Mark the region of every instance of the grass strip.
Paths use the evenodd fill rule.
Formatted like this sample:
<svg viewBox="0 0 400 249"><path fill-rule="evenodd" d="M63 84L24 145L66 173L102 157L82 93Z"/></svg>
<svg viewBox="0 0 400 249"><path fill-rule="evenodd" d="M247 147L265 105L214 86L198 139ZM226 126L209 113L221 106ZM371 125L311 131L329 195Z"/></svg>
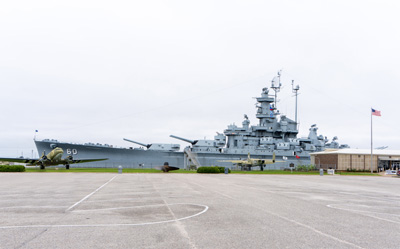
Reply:
<svg viewBox="0 0 400 249"><path fill-rule="evenodd" d="M38 168L26 168L26 172L39 172L58 173L118 173L118 168L69 168L71 169L67 170L64 168L50 167L46 167L46 169L42 170ZM121 171L124 173L162 173L162 171L154 169L139 169L129 168L125 168ZM181 170L177 170L175 171L171 171L168 173L196 173L196 171Z"/></svg>
<svg viewBox="0 0 400 249"><path fill-rule="evenodd" d="M58 168L59 167L48 167L44 170L40 170L39 168L34 168L28 167L25 172L35 172L70 173L118 173L118 168L71 168L68 170L62 167ZM232 170L230 174L271 174L294 175L319 175L319 171L292 171L294 172L281 170L247 171L238 171ZM129 168L125 168L121 171L124 173L162 173L162 171L154 169L141 169ZM340 175L349 175L372 176L380 176L379 174L364 172L335 172L335 174ZM168 173L178 173L193 174L197 172L193 170L185 170L181 169L179 170L171 171ZM326 171L323 175L327 175Z"/></svg>

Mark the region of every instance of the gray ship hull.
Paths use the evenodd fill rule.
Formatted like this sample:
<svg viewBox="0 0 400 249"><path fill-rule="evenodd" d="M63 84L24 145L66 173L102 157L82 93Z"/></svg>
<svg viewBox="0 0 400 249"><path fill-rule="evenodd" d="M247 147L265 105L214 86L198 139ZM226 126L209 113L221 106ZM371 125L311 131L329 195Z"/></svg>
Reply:
<svg viewBox="0 0 400 249"><path fill-rule="evenodd" d="M72 155L74 159L99 158L108 158L108 160L95 162L84 163L73 165L73 167L87 167L110 168L116 168L121 165L124 168L152 168L165 164L163 163L168 161L169 165L178 167L182 169L188 169L191 163L185 163L185 153L181 151L174 152L170 151L155 151L142 149L124 148L119 148L108 146L69 143L65 142L60 142L56 140L44 140L42 141L34 141L36 145L39 154L51 151L54 146L62 148L66 154L63 156ZM224 160L243 160L247 158L247 152L238 152L234 154L229 153L205 153L196 153L197 159L201 166L221 166L228 167L232 169L234 168L233 164L229 162L220 162ZM292 163L296 166L310 163L310 157L304 154L300 160L292 156L288 156L286 162L266 165L264 169L281 169L288 168ZM272 159L272 153L265 153L262 155L252 155L252 158ZM277 153L277 160L281 160L286 153L281 155ZM254 170L260 169L255 167Z"/></svg>
<svg viewBox="0 0 400 249"><path fill-rule="evenodd" d="M39 154L43 154L43 151L50 152L54 146L61 147L66 155L72 155L74 159L99 158L108 158L108 160L103 161L83 163L79 165L74 165L74 167L96 167L115 168L122 165L125 168L153 168L157 166L163 165L164 162L168 162L172 166L182 167L184 159L183 152L172 152L150 151L139 149L105 147L93 145L77 144L60 142L52 140L54 141L35 141L36 146Z"/></svg>
<svg viewBox="0 0 400 249"><path fill-rule="evenodd" d="M348 146L338 144L336 135L329 144L327 138L317 134L318 127L314 124L310 127L308 137L297 138L298 130L297 113L295 121L279 112L276 106L277 100L277 94L280 90L280 71L271 83L271 88L275 93L271 94L267 86L263 88L260 96L256 98L256 117L259 122L252 126L246 113L241 127L231 123L222 133L217 132L213 139L206 139L192 140L173 135L169 136L191 144L180 152L180 144L161 144L157 143L147 144L124 138L124 140L142 146L138 148L118 148L107 145L89 143L83 144L64 143L52 140L35 141L39 153L50 150L56 146L62 148L67 154L75 159L100 158L107 158L109 160L84 164L81 167L116 167L121 166L127 168L151 168L163 165L166 161L172 166L188 169L193 165L198 166L222 166L231 168L236 167L232 160L236 162L245 160L245 164L252 165L254 169L260 169L259 164L248 163L248 161L261 163L270 162L275 152L277 163L265 165L265 169L280 169L310 164L310 157L309 153L322 151L328 148L340 148ZM297 99L297 93L299 86L294 87L292 81L292 89ZM253 159L268 159L266 160L251 160Z"/></svg>

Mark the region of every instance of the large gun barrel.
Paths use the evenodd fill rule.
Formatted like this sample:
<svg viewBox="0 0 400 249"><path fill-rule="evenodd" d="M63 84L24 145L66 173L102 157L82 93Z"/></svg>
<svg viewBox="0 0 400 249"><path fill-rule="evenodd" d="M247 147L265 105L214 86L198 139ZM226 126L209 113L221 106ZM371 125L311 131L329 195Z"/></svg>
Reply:
<svg viewBox="0 0 400 249"><path fill-rule="evenodd" d="M193 145L194 145L199 141L197 140L191 140L176 136L172 135L170 135L170 137L178 139L192 144Z"/></svg>
<svg viewBox="0 0 400 249"><path fill-rule="evenodd" d="M123 140L137 144L145 147L148 149L153 145L151 144L147 144L147 145L142 143L131 140L124 138L123 139Z"/></svg>

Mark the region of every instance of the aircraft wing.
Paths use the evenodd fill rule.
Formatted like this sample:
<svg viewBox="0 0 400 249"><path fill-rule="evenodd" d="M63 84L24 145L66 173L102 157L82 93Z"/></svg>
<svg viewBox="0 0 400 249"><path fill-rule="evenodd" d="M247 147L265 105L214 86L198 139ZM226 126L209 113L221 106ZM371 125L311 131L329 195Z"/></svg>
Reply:
<svg viewBox="0 0 400 249"><path fill-rule="evenodd" d="M250 162L246 160L219 160L219 162L230 162L236 164L250 164L252 163L248 163Z"/></svg>
<svg viewBox="0 0 400 249"><path fill-rule="evenodd" d="M217 160L220 162L227 162L238 163L242 163L245 161L241 160Z"/></svg>
<svg viewBox="0 0 400 249"><path fill-rule="evenodd" d="M101 159L80 159L64 160L66 161L70 164L83 163L90 162L99 161L108 160L108 158L105 158Z"/></svg>
<svg viewBox="0 0 400 249"><path fill-rule="evenodd" d="M244 164L260 163L261 161L264 164L271 164L279 162L287 162L285 161L273 161L269 159L250 159L251 161L251 163L247 160L219 160L219 162L230 162L238 164L239 163ZM254 165L257 166L259 165Z"/></svg>
<svg viewBox="0 0 400 249"><path fill-rule="evenodd" d="M39 161L39 159L29 159L25 158L27 159L21 158L0 158L0 161L9 162L26 163L33 164L37 164Z"/></svg>
<svg viewBox="0 0 400 249"><path fill-rule="evenodd" d="M267 160L269 161L264 161L264 164L272 164L282 162L287 162L285 161L275 161Z"/></svg>

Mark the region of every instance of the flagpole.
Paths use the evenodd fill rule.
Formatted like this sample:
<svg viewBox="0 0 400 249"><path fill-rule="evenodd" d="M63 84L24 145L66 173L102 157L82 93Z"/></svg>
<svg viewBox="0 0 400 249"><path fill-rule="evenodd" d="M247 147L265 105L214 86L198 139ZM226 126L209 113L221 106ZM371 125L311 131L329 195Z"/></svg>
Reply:
<svg viewBox="0 0 400 249"><path fill-rule="evenodd" d="M370 166L371 170L371 175L373 172L372 164L373 162L373 158L372 160L373 156L373 136L372 121L372 106L371 108L370 114L371 116L371 162Z"/></svg>

